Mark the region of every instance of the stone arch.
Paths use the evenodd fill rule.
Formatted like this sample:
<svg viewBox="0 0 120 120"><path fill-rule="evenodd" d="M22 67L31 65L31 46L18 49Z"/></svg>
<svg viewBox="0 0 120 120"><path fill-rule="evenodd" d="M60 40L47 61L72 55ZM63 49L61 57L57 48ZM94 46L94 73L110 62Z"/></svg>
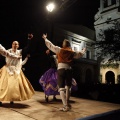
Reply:
<svg viewBox="0 0 120 120"><path fill-rule="evenodd" d="M113 71L109 71L107 72L106 72L105 76L106 84L115 84L115 75Z"/></svg>

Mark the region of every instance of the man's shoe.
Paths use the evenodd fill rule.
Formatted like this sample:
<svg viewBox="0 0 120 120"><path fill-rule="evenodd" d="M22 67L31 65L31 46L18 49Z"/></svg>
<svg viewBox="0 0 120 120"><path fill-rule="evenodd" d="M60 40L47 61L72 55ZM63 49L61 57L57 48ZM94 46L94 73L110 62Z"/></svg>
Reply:
<svg viewBox="0 0 120 120"><path fill-rule="evenodd" d="M72 108L71 104L66 105L69 107L70 110Z"/></svg>
<svg viewBox="0 0 120 120"><path fill-rule="evenodd" d="M60 111L66 112L70 110L71 109L67 106L63 106L62 108L59 108L59 112Z"/></svg>

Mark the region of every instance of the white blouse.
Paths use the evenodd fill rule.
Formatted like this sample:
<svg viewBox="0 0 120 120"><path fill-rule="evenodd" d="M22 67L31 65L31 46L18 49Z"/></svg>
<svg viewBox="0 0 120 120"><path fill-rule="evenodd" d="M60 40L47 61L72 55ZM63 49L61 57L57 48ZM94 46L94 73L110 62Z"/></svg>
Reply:
<svg viewBox="0 0 120 120"><path fill-rule="evenodd" d="M7 70L9 73L9 74L13 75L15 73L19 74L22 66L22 58L18 59L14 59L10 57L7 57L6 55L6 64ZM20 50L16 50L16 52L15 52L11 49L10 49L7 51L15 55L20 56L21 54L22 49Z"/></svg>

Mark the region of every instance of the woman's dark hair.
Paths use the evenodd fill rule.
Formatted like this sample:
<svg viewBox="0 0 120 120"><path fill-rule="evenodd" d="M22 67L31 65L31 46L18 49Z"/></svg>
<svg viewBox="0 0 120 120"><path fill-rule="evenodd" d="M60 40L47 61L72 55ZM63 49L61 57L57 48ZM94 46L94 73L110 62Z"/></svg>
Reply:
<svg viewBox="0 0 120 120"><path fill-rule="evenodd" d="M63 43L64 42L66 47L70 47L71 46L69 40L65 39L64 39Z"/></svg>

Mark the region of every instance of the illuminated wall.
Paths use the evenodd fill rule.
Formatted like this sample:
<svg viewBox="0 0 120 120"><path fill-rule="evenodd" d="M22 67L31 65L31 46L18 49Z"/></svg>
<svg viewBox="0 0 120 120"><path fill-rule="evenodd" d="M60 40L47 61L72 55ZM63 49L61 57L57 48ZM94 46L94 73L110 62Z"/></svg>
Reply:
<svg viewBox="0 0 120 120"><path fill-rule="evenodd" d="M105 30L106 29L107 29L111 26L113 25L109 23L113 22L115 20L120 21L120 14L119 10L120 6L120 0L100 0L100 6L98 10L100 10L96 13L95 17L95 21L94 24L96 35L96 40L100 39L98 37L98 33L99 33ZM115 82L116 85L118 82L118 76L120 75L119 68L118 66L118 68L114 68L110 67L104 68L100 67L100 72L99 74L100 78L100 82L102 83L106 83L107 79L106 81L106 77L108 74L108 77L110 73L113 78ZM99 61L100 64L102 64L102 61ZM105 57L104 62L106 58L107 60L107 57ZM109 77L107 78L111 79Z"/></svg>

